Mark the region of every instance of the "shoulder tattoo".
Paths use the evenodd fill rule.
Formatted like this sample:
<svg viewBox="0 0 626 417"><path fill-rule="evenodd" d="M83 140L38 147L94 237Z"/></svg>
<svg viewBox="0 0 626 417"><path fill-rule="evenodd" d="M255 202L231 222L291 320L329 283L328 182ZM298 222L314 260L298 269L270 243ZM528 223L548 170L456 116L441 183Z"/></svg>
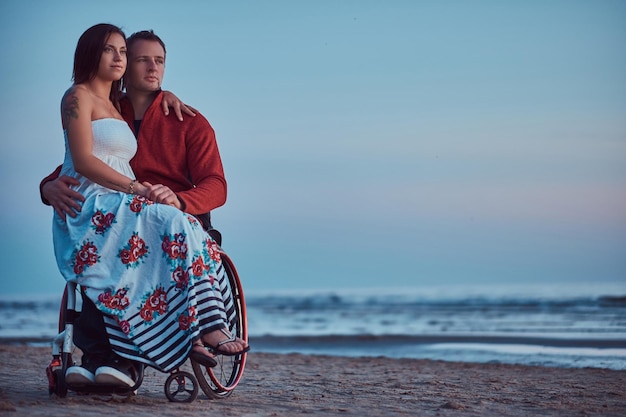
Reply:
<svg viewBox="0 0 626 417"><path fill-rule="evenodd" d="M66 93L63 98L62 103L62 122L64 127L66 127L72 119L78 119L78 110L79 106L78 102L78 98L73 89L69 89Z"/></svg>

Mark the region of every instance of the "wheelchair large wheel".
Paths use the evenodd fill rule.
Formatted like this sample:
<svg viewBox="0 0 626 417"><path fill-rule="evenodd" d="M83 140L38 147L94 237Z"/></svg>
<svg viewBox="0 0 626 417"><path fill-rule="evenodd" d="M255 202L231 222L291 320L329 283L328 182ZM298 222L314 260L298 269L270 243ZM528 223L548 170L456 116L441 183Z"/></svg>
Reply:
<svg viewBox="0 0 626 417"><path fill-rule="evenodd" d="M194 373L203 392L211 399L215 399L224 398L230 396L242 377L244 370L247 354L243 353L235 356L228 356L220 355L216 357L217 364L214 368L204 366L192 360L191 362ZM248 342L248 334L245 301L241 283L238 274L232 261L227 254L221 251L222 266L232 293L234 308L234 317L231 323L229 323L229 329L232 334Z"/></svg>

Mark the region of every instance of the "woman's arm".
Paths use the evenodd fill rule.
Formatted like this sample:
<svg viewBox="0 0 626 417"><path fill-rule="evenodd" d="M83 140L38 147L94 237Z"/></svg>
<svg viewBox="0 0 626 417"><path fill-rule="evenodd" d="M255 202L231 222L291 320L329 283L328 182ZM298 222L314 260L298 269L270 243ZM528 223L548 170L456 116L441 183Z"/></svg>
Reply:
<svg viewBox="0 0 626 417"><path fill-rule="evenodd" d="M93 135L91 121L91 116L93 108L93 99L85 88L81 86L73 86L64 95L61 106L63 127L67 130L68 144L75 170L92 181L110 189L127 193L136 194L145 196L147 188L138 182L118 172L93 155Z"/></svg>

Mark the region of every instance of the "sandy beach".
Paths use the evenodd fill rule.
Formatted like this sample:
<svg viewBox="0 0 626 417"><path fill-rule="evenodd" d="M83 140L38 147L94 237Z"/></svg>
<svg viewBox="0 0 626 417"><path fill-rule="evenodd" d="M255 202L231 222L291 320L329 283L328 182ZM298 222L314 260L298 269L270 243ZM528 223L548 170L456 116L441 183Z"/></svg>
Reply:
<svg viewBox="0 0 626 417"><path fill-rule="evenodd" d="M194 402L186 404L170 403L162 391L167 375L148 369L144 381L136 396L126 398L103 395L78 395L70 392L64 399L48 396L47 381L44 370L50 359L50 351L46 348L12 345L0 345L0 415L15 417L132 415L138 417L192 416L199 415L230 416L398 416L626 416L626 372L591 368L575 369L493 364L473 364L454 362L376 358L346 358L342 357L251 353L243 380L230 398L210 401L202 392Z"/></svg>

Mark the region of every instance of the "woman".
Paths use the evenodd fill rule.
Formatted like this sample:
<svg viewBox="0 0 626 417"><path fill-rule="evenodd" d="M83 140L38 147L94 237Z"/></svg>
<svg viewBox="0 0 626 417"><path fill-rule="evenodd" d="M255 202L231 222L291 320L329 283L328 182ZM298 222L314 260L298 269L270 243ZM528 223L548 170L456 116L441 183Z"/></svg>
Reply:
<svg viewBox="0 0 626 417"><path fill-rule="evenodd" d="M74 58L74 84L64 95L60 106L66 145L65 158L61 174L76 177L81 183L76 188L85 198L81 211L77 217L64 221L56 214L53 225L54 246L58 266L65 279L79 283L86 294L106 316L108 336L117 354L133 360L141 361L163 371L175 369L189 356L207 366L215 366L214 354L235 355L249 350L246 342L231 335L226 329L232 302L222 270L217 245L202 228L198 220L172 206L152 202L148 198L148 188L135 178L129 163L136 150L136 139L119 112L117 102L121 93L121 79L126 68L126 43L124 33L114 25L100 24L89 28L79 39Z"/></svg>

